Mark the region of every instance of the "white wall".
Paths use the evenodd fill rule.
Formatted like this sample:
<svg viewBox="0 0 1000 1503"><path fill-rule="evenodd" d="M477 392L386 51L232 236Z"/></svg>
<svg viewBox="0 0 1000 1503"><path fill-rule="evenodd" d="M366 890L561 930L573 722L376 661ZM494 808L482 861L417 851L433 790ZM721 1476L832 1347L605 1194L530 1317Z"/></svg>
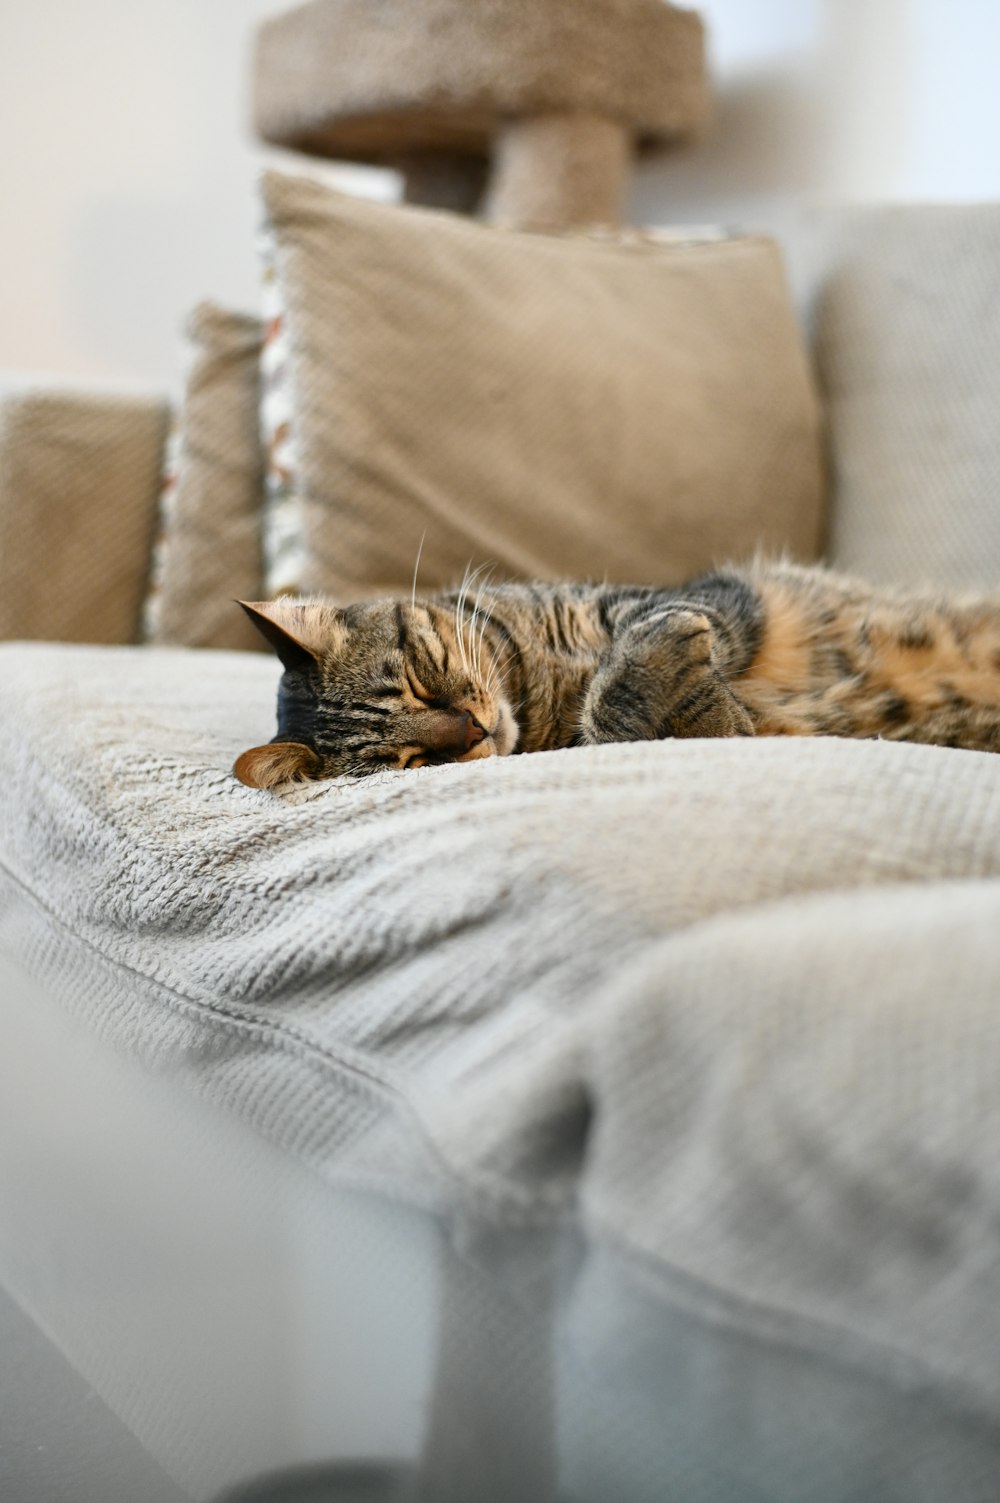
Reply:
<svg viewBox="0 0 1000 1503"><path fill-rule="evenodd" d="M6 143L0 164L0 366L163 387L173 382L177 328L186 310L203 295L245 307L256 306L254 177L262 157L247 131L248 43L255 21L283 7L282 0L0 0L0 109ZM704 146L640 169L633 211L643 222L717 221L779 227L790 206L804 195L871 198L1000 198L1000 91L994 82L1000 47L1000 7L995 0L703 0L719 101L715 130Z"/></svg>
<svg viewBox="0 0 1000 1503"><path fill-rule="evenodd" d="M804 196L837 200L956 200L1000 197L1000 90L996 82L1000 45L1000 7L995 0L704 0L702 11L709 24L712 71L718 86L716 119L709 139L699 148L641 170L633 204L637 217L779 224L788 207Z"/></svg>

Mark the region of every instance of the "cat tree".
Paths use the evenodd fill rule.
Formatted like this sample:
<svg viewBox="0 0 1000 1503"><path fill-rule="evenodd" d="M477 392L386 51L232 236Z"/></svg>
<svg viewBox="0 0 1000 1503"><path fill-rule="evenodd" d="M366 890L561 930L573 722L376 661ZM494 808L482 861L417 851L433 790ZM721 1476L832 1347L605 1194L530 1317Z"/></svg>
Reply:
<svg viewBox="0 0 1000 1503"><path fill-rule="evenodd" d="M258 31L254 107L256 129L265 141L327 158L392 166L403 173L407 200L470 212L481 210L491 220L552 227L618 222L635 151L694 138L709 115L703 27L697 14L658 0L309 0L265 23Z"/></svg>

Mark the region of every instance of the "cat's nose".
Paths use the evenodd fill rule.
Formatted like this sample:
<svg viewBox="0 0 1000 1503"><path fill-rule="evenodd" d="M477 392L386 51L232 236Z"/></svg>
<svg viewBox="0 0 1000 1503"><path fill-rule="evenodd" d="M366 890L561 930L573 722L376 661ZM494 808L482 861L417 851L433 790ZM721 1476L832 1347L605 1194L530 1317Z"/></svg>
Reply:
<svg viewBox="0 0 1000 1503"><path fill-rule="evenodd" d="M430 751L445 754L460 755L485 738L487 733L479 721L468 711L432 711L425 719L421 727L422 744Z"/></svg>

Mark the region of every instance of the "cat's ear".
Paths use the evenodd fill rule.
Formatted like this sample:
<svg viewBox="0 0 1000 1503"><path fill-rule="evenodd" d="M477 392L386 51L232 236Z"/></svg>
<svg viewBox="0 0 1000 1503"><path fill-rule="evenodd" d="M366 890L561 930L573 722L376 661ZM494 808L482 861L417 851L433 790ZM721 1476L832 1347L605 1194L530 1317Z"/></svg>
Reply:
<svg viewBox="0 0 1000 1503"><path fill-rule="evenodd" d="M345 635L342 615L335 607L322 604L278 600L273 602L255 602L237 601L253 624L274 649L286 669L308 667L317 662L341 643Z"/></svg>
<svg viewBox="0 0 1000 1503"><path fill-rule="evenodd" d="M237 760L233 769L234 776L246 786L256 788L271 788L290 781L299 781L317 776L321 766L320 758L314 750L299 742L277 741L247 750Z"/></svg>

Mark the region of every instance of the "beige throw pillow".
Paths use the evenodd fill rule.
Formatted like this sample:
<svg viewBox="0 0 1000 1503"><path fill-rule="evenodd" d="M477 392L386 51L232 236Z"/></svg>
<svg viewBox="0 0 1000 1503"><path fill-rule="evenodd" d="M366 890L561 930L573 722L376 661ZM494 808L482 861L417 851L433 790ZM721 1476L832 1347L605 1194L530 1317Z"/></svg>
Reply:
<svg viewBox="0 0 1000 1503"><path fill-rule="evenodd" d="M386 588L409 588L422 537L421 585L452 584L471 562L496 565L497 575L678 582L718 562L761 548L814 558L821 536L822 488L818 409L778 250L762 237L695 243L642 236L548 236L501 230L445 214L379 205L343 196L312 180L268 173L262 181L286 328L296 459L293 499L303 540L298 586L347 598ZM269 593L288 582L271 576Z"/></svg>
<svg viewBox="0 0 1000 1503"><path fill-rule="evenodd" d="M160 534L146 614L146 637L154 643L219 648L260 648L262 641L233 601L239 598L259 599L262 591L261 518L263 495L263 461L259 430L260 370L262 327L259 320L206 303L197 306L187 325L188 361L183 398L164 483Z"/></svg>

